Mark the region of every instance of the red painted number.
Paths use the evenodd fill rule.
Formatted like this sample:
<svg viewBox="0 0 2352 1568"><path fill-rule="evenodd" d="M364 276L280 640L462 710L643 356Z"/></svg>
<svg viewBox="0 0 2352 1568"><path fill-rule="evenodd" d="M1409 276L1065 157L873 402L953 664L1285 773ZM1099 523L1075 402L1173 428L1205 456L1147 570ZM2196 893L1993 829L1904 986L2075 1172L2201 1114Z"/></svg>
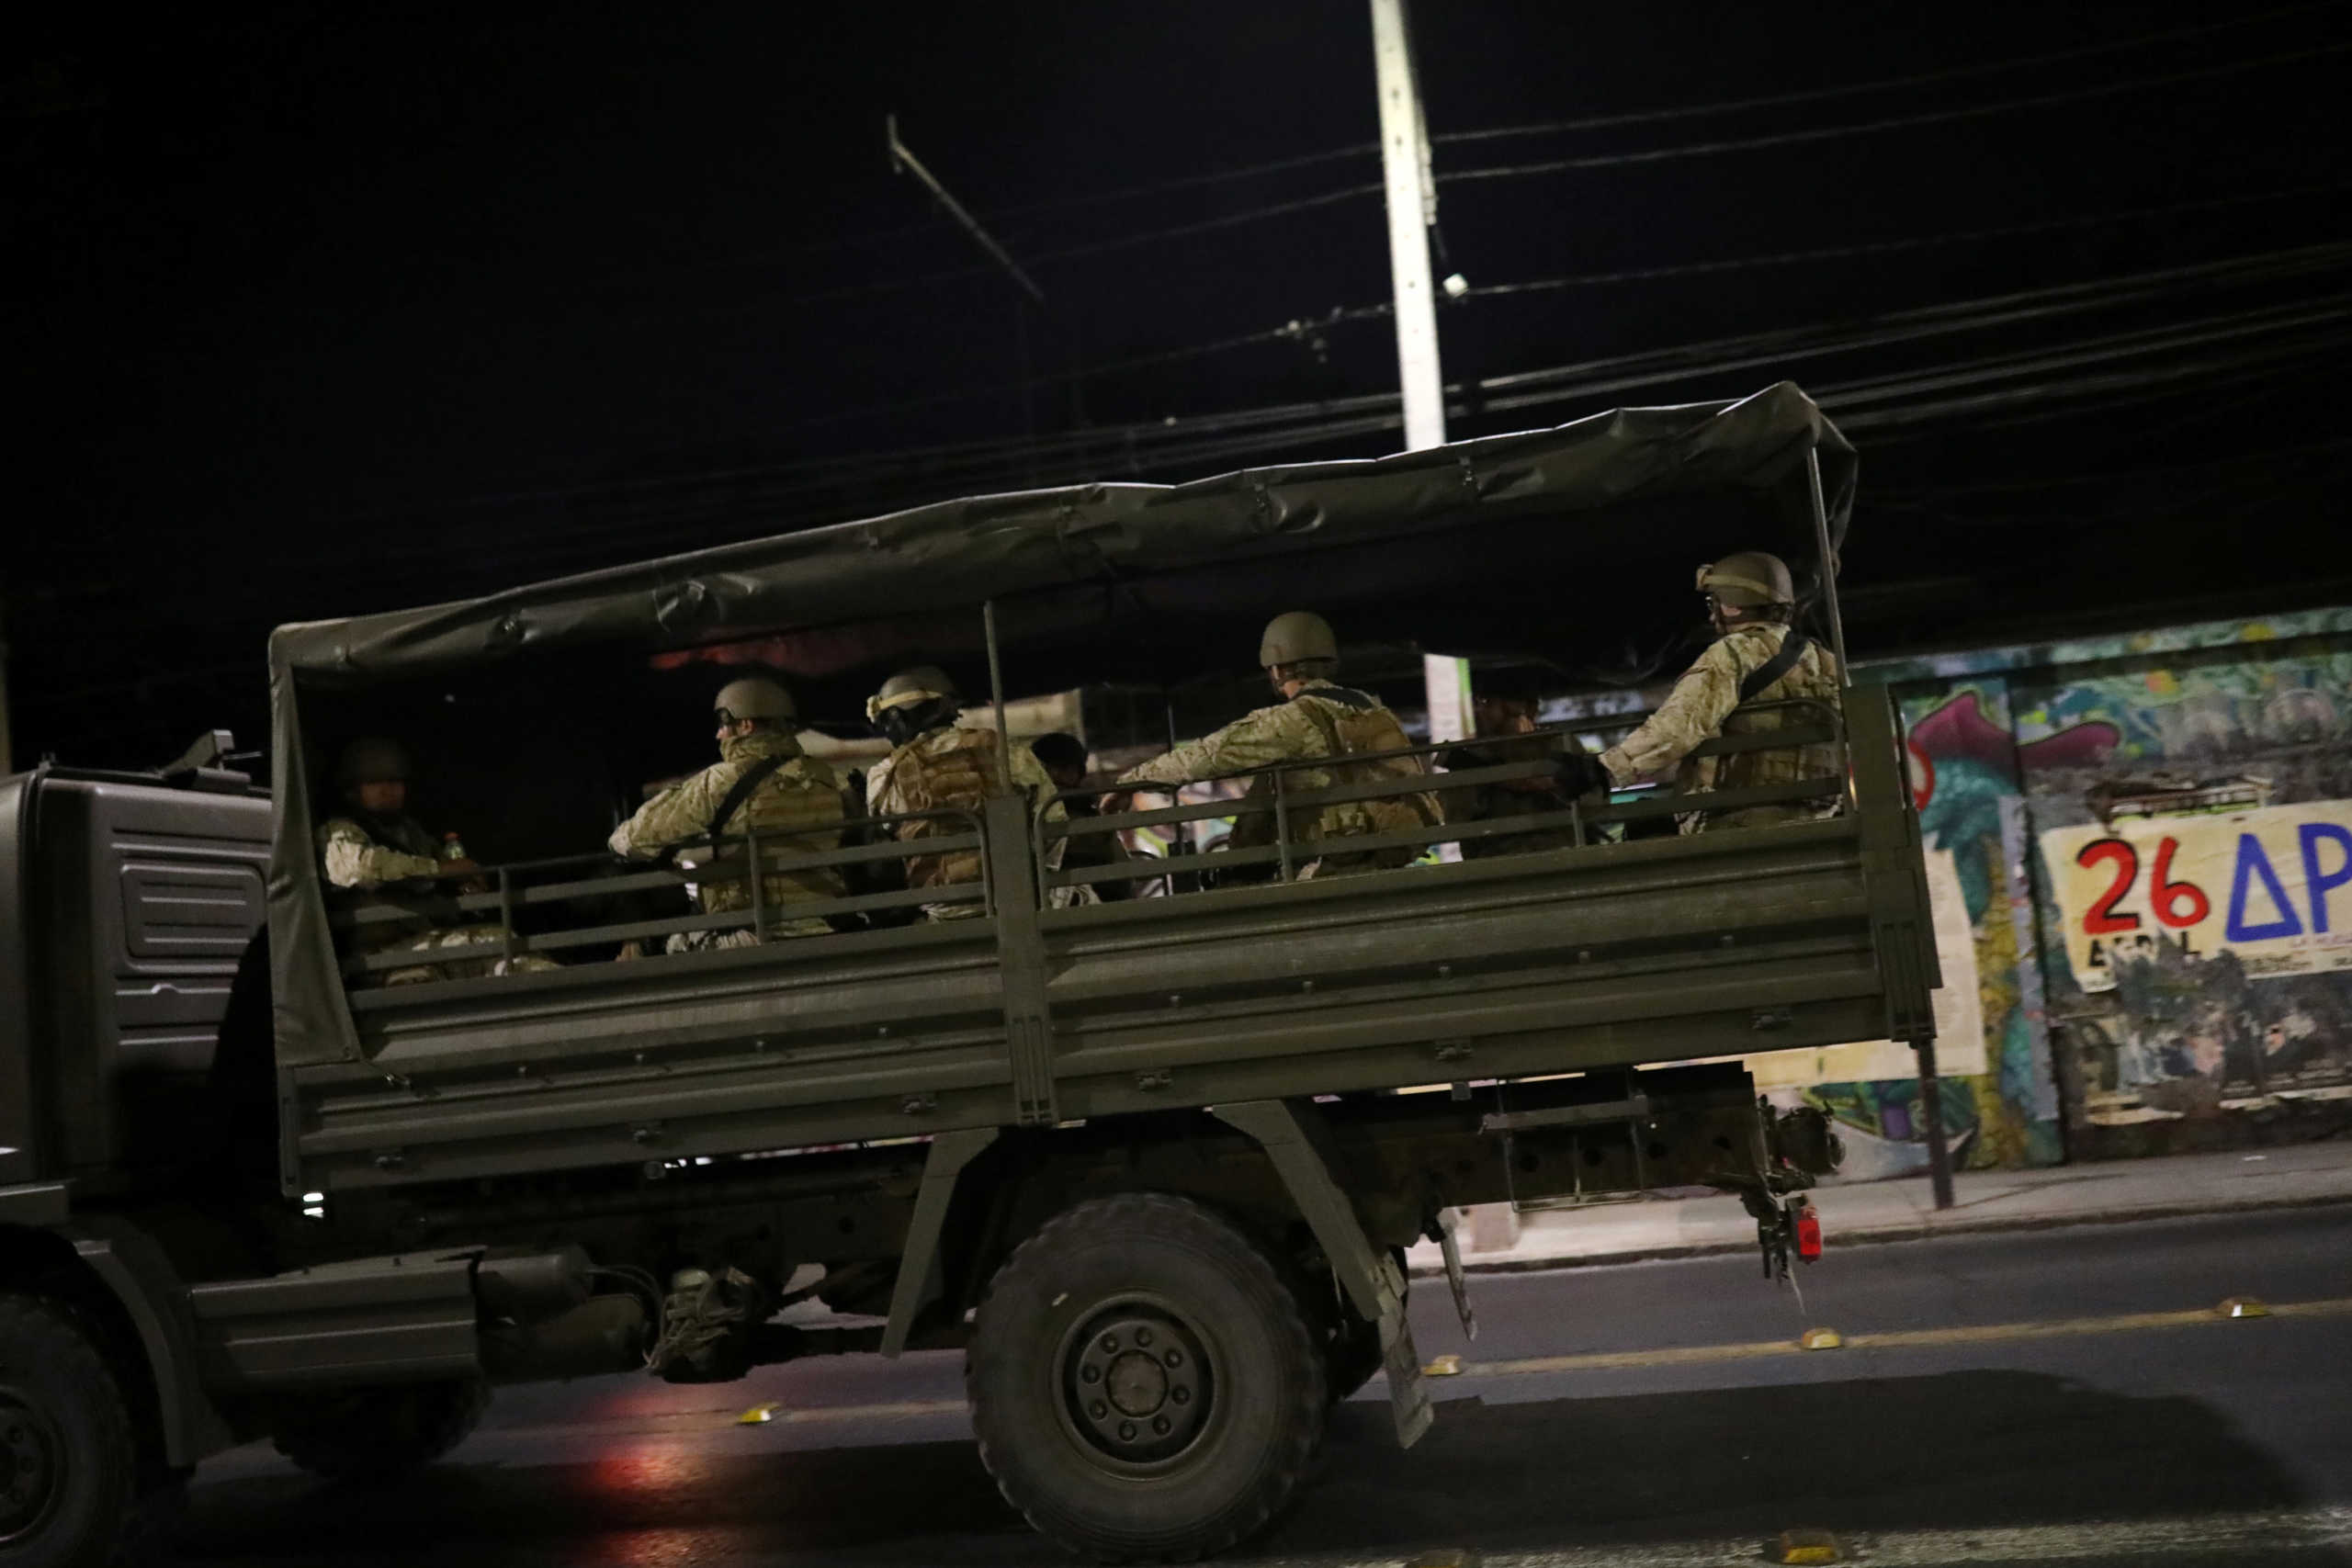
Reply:
<svg viewBox="0 0 2352 1568"><path fill-rule="evenodd" d="M2178 845L2177 839L2166 837L2159 843L2153 868L2151 892L2154 909L2161 924L2178 931L2206 919L2211 912L2210 898L2199 886L2187 881L2174 882L2169 879L2170 867Z"/></svg>
<svg viewBox="0 0 2352 1568"><path fill-rule="evenodd" d="M2129 893L2139 873L2138 855L2131 844L2121 840L2110 839L2095 841L2077 852L2076 863L2086 869L2102 861L2115 862L2117 876L2106 893L2092 905L2083 919L2085 932L2095 935L2138 931L2142 922L2136 914L2114 912L2114 906Z"/></svg>

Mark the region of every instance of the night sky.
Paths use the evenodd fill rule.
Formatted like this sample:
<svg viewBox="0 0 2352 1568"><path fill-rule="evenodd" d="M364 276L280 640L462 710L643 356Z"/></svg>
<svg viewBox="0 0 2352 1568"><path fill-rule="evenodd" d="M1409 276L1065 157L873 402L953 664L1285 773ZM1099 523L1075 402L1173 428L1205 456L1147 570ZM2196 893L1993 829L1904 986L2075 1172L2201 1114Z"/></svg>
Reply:
<svg viewBox="0 0 2352 1568"><path fill-rule="evenodd" d="M225 8L157 22L126 11L51 12L1 84L17 435L4 594L15 758L153 764L213 725L261 739L269 626L469 595L531 580L965 494L1094 478L1185 479L1248 465L1393 450L1396 378L1368 21L1361 0L1176 6ZM1456 437L1559 423L1612 406L1736 396L1788 377L1818 395L1864 454L1845 590L1857 655L2342 601L2352 589L2340 389L2352 333L2352 234L2339 114L2352 8L2318 5L2225 13L2108 5L1849 8L1547 3L1422 5L1413 23L1440 189L1442 262L1473 287L1439 319ZM884 156L884 115L1044 288L1035 307Z"/></svg>

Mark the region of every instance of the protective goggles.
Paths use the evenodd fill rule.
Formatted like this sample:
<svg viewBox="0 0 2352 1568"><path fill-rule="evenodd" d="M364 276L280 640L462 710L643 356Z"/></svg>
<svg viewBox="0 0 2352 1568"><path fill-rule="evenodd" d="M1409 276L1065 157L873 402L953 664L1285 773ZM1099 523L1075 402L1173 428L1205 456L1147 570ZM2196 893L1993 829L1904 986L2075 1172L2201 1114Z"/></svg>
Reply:
<svg viewBox="0 0 2352 1568"><path fill-rule="evenodd" d="M941 697L944 694L918 690L895 694L887 698L877 695L869 697L865 705L865 716L869 723L877 723L884 713Z"/></svg>

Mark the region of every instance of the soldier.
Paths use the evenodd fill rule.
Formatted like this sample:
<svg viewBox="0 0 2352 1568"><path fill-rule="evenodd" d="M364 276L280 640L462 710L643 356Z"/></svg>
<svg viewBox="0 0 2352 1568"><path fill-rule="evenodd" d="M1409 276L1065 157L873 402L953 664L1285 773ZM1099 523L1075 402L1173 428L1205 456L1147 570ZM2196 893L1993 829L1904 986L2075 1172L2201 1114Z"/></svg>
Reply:
<svg viewBox="0 0 2352 1568"><path fill-rule="evenodd" d="M1367 693L1335 684L1340 658L1330 625L1313 612L1295 611L1274 617L1261 638L1260 663L1283 702L1252 712L1210 735L1183 744L1120 775L1117 784L1176 784L1290 763L1315 763L1346 756L1401 750L1410 743L1392 713ZM1436 827L1445 818L1435 794L1418 792L1322 806L1293 815L1289 825L1293 842L1303 847L1301 877L1403 866L1419 857L1421 847L1394 846L1354 855L1317 848L1338 839ZM1291 794L1422 776L1429 771L1419 757L1401 756L1371 762L1283 769L1283 789ZM1274 842L1275 815L1269 809L1239 816L1230 843L1238 850ZM1262 773L1252 780L1245 800L1271 801L1273 773ZM1115 809L1124 797L1106 802Z"/></svg>
<svg viewBox="0 0 2352 1568"><path fill-rule="evenodd" d="M713 709L721 760L657 795L612 832L607 844L616 854L650 860L669 850L752 829L759 831L763 862L839 848L846 811L842 784L829 765L805 753L797 739L797 711L788 692L773 679L758 676L730 682L716 694ZM833 929L823 918L791 916L791 907L845 897L844 879L832 866L767 872L762 878L764 932L748 926L672 933L664 950L673 953L753 945L766 938L824 935ZM706 914L749 910L753 905L749 876L733 874L697 881L698 900ZM739 853L743 846L731 844L719 852Z"/></svg>
<svg viewBox="0 0 2352 1568"><path fill-rule="evenodd" d="M341 753L335 778L346 810L325 822L316 833L334 906L363 917L350 933L351 952L370 954L398 947L424 953L504 945L506 931L497 923L441 924L412 905L365 896L391 888L418 898L432 894L444 877L477 877L481 868L458 849L454 833L440 843L405 810L413 768L406 749L392 739L368 738L353 740ZM492 956L455 958L386 970L364 971L355 984L391 986L555 969L560 966L542 954L522 953L510 958Z"/></svg>
<svg viewBox="0 0 2352 1568"><path fill-rule="evenodd" d="M1028 747L1057 790L1066 794L1080 789L1085 783L1089 755L1084 743L1067 732L1054 732L1035 739ZM1117 833L1108 832L1080 835L1064 840L1063 865L1072 868L1125 865L1132 859ZM1114 880L1089 885L1101 901L1114 901L1137 897L1140 884ZM1061 803L1071 819L1094 817L1100 809L1093 799L1081 796L1068 798Z"/></svg>
<svg viewBox="0 0 2352 1568"><path fill-rule="evenodd" d="M1790 626L1794 596L1788 567L1772 554L1747 550L1699 569L1696 580L1717 638L1679 679L1668 699L1638 729L1600 756L1613 782L1623 784L1672 773L1678 794L1749 788L1837 773L1836 749L1826 744L1762 750L1694 759L1687 754L1714 735L1766 732L1806 722L1801 714L1792 720L1782 711L1735 716L1744 703L1801 697L1836 699L1841 676L1832 654ZM1683 832L1810 819L1824 814L1820 806L1796 801L1721 812L1690 811L1680 818Z"/></svg>
<svg viewBox="0 0 2352 1568"><path fill-rule="evenodd" d="M962 703L952 680L935 666L918 666L892 675L867 703L867 718L895 749L867 774L868 812L877 818L957 808L974 812L999 788L1000 739L993 730L958 726ZM976 850L911 856L904 863L907 885L915 889L978 882L982 862ZM1039 804L1055 794L1053 783L1028 748L1014 746L1003 757L1012 784ZM973 832L973 820L956 817L929 817L896 823L891 831L902 841ZM978 917L987 912L982 901L925 904L925 915L935 921ZM1045 807L1047 820L1064 821L1068 815L1058 801ZM1058 868L1062 844L1057 841L1047 855L1049 868ZM1057 906L1075 900L1057 896Z"/></svg>
<svg viewBox="0 0 2352 1568"><path fill-rule="evenodd" d="M1580 752L1563 761L1562 740L1536 735L1538 700L1526 691L1479 691L1474 696L1476 732L1481 745L1456 749L1447 754L1447 768L1457 772L1524 761L1553 761L1555 774L1444 791L1442 800L1448 823L1457 824L1566 811L1577 795L1606 781L1596 764ZM1465 860L1574 846L1579 840L1572 826L1559 827L1463 839L1460 849Z"/></svg>

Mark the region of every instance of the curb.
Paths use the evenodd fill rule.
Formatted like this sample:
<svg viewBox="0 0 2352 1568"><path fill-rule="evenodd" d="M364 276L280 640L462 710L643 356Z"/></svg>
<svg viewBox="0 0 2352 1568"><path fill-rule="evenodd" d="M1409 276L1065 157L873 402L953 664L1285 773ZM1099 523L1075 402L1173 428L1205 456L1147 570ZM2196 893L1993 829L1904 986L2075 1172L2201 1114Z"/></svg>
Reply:
<svg viewBox="0 0 2352 1568"><path fill-rule="evenodd" d="M1827 1234L1831 1247L1887 1245L1932 1240L1939 1236L2047 1230L2220 1214L2290 1210L2352 1204L2352 1190L2322 1194L2226 1201L2187 1201L2064 1214L1987 1216L1832 1230ZM1658 1246L1611 1252L1484 1260L1464 1258L1464 1275L1523 1273L1752 1253L1758 1245L1751 1239ZM1419 1264L1408 1270L1413 1278L1443 1278L1442 1264Z"/></svg>

